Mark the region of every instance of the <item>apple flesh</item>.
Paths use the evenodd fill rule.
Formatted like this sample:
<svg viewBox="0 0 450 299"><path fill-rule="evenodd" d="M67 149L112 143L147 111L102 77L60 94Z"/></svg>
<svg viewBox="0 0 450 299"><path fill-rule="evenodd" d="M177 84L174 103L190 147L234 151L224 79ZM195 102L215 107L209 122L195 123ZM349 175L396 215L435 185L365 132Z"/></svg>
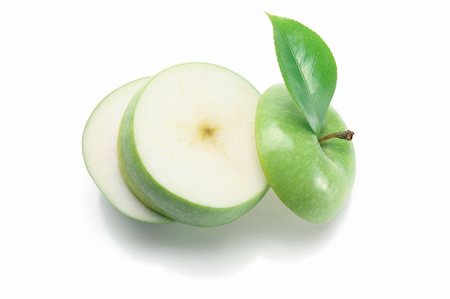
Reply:
<svg viewBox="0 0 450 299"><path fill-rule="evenodd" d="M148 82L151 78L143 78L131 82L113 91L100 102L94 110L88 120L83 133L82 146L83 155L88 172L106 198L120 211L124 214L132 218L142 221L152 223L165 223L173 221L151 210L140 202L132 193L128 188L120 173L118 158L117 147L118 134L122 117L133 95Z"/></svg>
<svg viewBox="0 0 450 299"><path fill-rule="evenodd" d="M214 226L230 222L242 215L254 206L269 189L257 157L254 122L257 103L260 96L259 92L246 80L232 71L216 65L204 63L186 63L169 68L156 75L140 93L136 94L125 113L120 129L119 146L120 167L127 184L145 205L170 218L182 223L198 226Z"/></svg>
<svg viewBox="0 0 450 299"><path fill-rule="evenodd" d="M318 137L313 133L301 111L296 106L285 86L281 84L269 88L262 96L258 104L256 115L256 141L260 162L270 186L285 205L298 215L308 221L315 223L322 223L327 222L334 218L341 208L348 197L352 187L355 175L355 156L352 142L335 138L319 143ZM335 110L330 107L327 112L323 128L320 137L336 132L346 130L346 126Z"/></svg>

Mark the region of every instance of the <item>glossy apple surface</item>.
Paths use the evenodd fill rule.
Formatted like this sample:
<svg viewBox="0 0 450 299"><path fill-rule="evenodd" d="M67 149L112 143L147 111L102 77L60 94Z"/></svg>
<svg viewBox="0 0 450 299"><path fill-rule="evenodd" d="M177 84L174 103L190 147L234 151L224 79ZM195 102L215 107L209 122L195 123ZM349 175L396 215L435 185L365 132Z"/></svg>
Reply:
<svg viewBox="0 0 450 299"><path fill-rule="evenodd" d="M281 84L269 88L262 96L257 106L256 119L256 139L257 149L262 168L271 187L284 204L303 219L315 223L324 223L333 219L342 207L348 197L352 187L355 175L355 156L352 142L336 138L319 143L317 136L313 133L305 118L292 99L285 86ZM336 111L330 107L327 112L320 137L339 131L347 130L345 124Z"/></svg>

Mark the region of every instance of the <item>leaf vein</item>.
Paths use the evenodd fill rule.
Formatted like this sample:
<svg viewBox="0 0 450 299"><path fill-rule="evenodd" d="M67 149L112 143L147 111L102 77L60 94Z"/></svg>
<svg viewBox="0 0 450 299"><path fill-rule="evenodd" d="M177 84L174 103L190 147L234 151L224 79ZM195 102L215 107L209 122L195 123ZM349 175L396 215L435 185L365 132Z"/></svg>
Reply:
<svg viewBox="0 0 450 299"><path fill-rule="evenodd" d="M295 57L294 52L287 38L283 32L280 32L281 35L291 54L294 58L294 60L296 64L303 81L305 82L306 91L307 91L309 97L312 98L312 96L311 92L307 83L307 81L301 69L301 66L298 61L296 55Z"/></svg>

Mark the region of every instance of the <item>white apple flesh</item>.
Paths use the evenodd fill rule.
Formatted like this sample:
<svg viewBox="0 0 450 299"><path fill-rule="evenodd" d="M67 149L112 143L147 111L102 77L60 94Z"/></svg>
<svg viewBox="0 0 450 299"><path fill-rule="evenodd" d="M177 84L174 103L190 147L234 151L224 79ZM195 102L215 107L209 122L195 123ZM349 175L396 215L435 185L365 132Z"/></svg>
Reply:
<svg viewBox="0 0 450 299"><path fill-rule="evenodd" d="M125 114L122 122L119 141L119 154L122 173L129 186L144 204L166 216L183 223L199 226L213 226L230 222L245 213L259 201L269 188L261 168L256 151L254 122L257 103L260 96L259 92L245 79L233 72L220 66L204 63L188 63L169 68L154 76L140 94L136 94Z"/></svg>
<svg viewBox="0 0 450 299"><path fill-rule="evenodd" d="M141 221L153 223L165 223L173 221L151 210L139 201L128 188L121 175L118 162L117 147L118 134L122 117L133 95L148 82L151 78L143 78L131 82L113 91L100 102L92 113L84 129L82 141L82 147L83 155L88 172L100 190L109 201L121 212L130 217Z"/></svg>

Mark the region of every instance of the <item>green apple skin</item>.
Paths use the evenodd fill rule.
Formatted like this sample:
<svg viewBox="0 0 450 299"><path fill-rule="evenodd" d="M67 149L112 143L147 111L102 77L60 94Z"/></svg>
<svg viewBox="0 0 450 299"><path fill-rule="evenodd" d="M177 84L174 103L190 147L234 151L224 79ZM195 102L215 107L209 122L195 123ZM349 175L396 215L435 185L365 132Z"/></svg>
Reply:
<svg viewBox="0 0 450 299"><path fill-rule="evenodd" d="M194 226L205 227L209 227L216 226L228 223L240 217L254 207L268 191L269 185L261 192L239 205L227 208L216 208L195 204L173 193L160 184L151 175L145 167L138 153L134 137L134 111L136 107L143 89L136 94L129 104L122 120L118 141L119 165L124 179L130 189L141 202L151 209L165 216L178 222Z"/></svg>
<svg viewBox="0 0 450 299"><path fill-rule="evenodd" d="M330 139L320 144L317 136L313 133L301 111L296 106L284 84L280 84L271 87L263 95L258 103L256 115L256 143L260 162L269 184L282 202L296 214L307 221L314 223L326 223L333 219L343 206L351 191L355 176L355 155L352 142L336 138ZM330 107L327 112L320 137L339 131L346 130L346 126L336 111Z"/></svg>

